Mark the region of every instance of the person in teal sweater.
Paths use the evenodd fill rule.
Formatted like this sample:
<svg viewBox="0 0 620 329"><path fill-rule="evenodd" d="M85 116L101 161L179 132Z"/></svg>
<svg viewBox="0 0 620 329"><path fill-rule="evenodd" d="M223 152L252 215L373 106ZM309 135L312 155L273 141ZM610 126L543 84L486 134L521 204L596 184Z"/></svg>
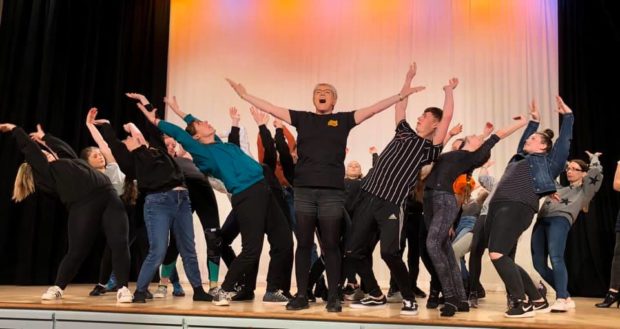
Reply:
<svg viewBox="0 0 620 329"><path fill-rule="evenodd" d="M272 247L267 282L267 291L281 288L286 280L283 276L284 271L278 268L292 262L293 254L293 240L286 219L264 179L263 170L260 164L246 154L235 144L222 142L215 134L215 129L206 121L199 120L191 115L181 112L176 101L172 102L167 99L166 102L176 114L180 116L188 124L185 130L173 124L157 118L155 110L149 111L143 104L137 103L140 109L149 121L158 127L162 132L178 141L186 151L190 153L196 166L203 172L221 180L232 195L232 210L238 219L242 241L242 251L231 265L221 287L214 292L213 303L219 306L227 306L235 293L234 284L242 281L242 276L258 266L265 232Z"/></svg>

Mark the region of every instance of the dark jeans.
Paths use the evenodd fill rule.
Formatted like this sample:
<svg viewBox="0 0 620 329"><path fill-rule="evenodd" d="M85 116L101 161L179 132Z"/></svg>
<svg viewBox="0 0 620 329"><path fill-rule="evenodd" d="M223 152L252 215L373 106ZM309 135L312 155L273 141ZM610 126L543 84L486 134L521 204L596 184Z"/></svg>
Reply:
<svg viewBox="0 0 620 329"><path fill-rule="evenodd" d="M100 230L104 232L111 253L112 263L117 280L119 286L127 286L129 270L128 223L127 215L121 200L112 189L108 190L96 191L86 198L71 205L68 210L68 249L59 266L55 283L59 288L64 289L77 273L81 264L89 252Z"/></svg>
<svg viewBox="0 0 620 329"><path fill-rule="evenodd" d="M297 226L295 232L298 244L295 256L295 265L298 290L298 295L305 296L308 287L311 253L314 242L314 233L318 226L320 243L325 260L326 269L328 280L329 294L331 298L337 298L339 281L340 281L342 261L340 247L341 232L345 195L345 191L336 189L296 187L294 191Z"/></svg>
<svg viewBox="0 0 620 329"><path fill-rule="evenodd" d="M449 236L449 231L457 217L458 211L455 195L449 192L426 189L424 195L424 214L428 229L428 235L426 240L426 244L430 256L441 283L443 295L447 298L454 297L460 300L465 300L466 296L459 266L456 260Z"/></svg>
<svg viewBox="0 0 620 329"><path fill-rule="evenodd" d="M616 241L615 245L613 258L612 263L611 273L610 288L617 289L615 290L620 290L620 232L616 232Z"/></svg>
<svg viewBox="0 0 620 329"><path fill-rule="evenodd" d="M564 217L560 216L554 217L546 217L538 218L533 230L531 240L531 249L533 264L536 270L542 277L547 282L556 290L556 298L565 298L570 297L568 290L568 273L564 259L564 255L567 239L571 226L568 220ZM552 270L548 265L547 258L551 258Z"/></svg>

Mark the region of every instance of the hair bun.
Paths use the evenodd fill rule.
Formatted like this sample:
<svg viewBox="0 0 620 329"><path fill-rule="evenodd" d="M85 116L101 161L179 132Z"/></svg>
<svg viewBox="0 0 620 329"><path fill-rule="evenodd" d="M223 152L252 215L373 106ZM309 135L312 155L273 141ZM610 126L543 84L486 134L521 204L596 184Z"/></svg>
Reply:
<svg viewBox="0 0 620 329"><path fill-rule="evenodd" d="M550 129L545 129L543 132L543 134L547 135L550 138L548 139L553 139L554 135L554 131Z"/></svg>

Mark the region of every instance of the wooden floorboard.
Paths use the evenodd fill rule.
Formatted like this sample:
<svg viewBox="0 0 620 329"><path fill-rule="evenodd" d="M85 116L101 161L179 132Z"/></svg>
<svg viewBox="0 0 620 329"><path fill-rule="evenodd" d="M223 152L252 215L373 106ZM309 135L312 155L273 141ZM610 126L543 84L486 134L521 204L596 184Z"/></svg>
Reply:
<svg viewBox="0 0 620 329"><path fill-rule="evenodd" d="M344 304L342 313L329 313L324 310L325 304L321 302L311 304L310 309L296 312L286 311L283 305L268 305L261 302L262 290L258 293L254 302L233 303L227 307L219 307L207 302L193 302L190 293L185 297L169 297L150 301L145 304L116 304L115 293L97 297L88 297L92 285L71 285L65 292L64 298L57 302L41 302L40 297L47 287L37 286L0 286L0 308L104 312L173 315L209 316L330 321L339 322L401 324L421 324L443 326L509 327L520 328L620 328L620 308L596 309L593 305L601 300L589 298L575 298L577 309L564 313L537 314L535 318L519 319L506 319L503 315L505 308L505 294L496 292L489 292L487 298L480 300L480 309L474 309L468 313L458 313L452 318L441 318L438 311L424 308L425 299L417 299L421 306L418 316L403 316L399 314L400 304L390 304L383 309L363 310L353 309Z"/></svg>

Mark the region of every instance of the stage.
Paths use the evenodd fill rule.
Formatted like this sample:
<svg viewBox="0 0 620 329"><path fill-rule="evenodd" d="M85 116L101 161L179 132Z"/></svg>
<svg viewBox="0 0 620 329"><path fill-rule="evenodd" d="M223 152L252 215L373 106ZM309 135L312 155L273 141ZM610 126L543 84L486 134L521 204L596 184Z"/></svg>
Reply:
<svg viewBox="0 0 620 329"><path fill-rule="evenodd" d="M0 328L133 328L267 328L336 328L340 329L367 328L427 328L432 327L491 328L504 327L527 328L620 328L618 308L598 309L593 306L599 299L575 298L577 309L563 314L553 313L537 315L528 319L507 319L503 317L505 298L503 293L489 292L487 298L480 301L480 308L466 313L458 313L454 318L440 318L438 310L429 310L424 307L425 299L417 299L421 306L419 316L403 316L399 314L400 304L390 304L383 309L363 310L350 309L345 302L342 313L327 313L322 302L311 304L310 309L296 312L286 311L282 305L267 305L261 302L262 292L259 288L255 302L232 303L230 307L217 307L208 302L193 302L190 295L183 297L169 297L149 301L145 304L116 304L115 293L97 297L88 297L92 285L71 285L66 291L62 301L41 303L40 296L47 287L39 286L0 286Z"/></svg>

